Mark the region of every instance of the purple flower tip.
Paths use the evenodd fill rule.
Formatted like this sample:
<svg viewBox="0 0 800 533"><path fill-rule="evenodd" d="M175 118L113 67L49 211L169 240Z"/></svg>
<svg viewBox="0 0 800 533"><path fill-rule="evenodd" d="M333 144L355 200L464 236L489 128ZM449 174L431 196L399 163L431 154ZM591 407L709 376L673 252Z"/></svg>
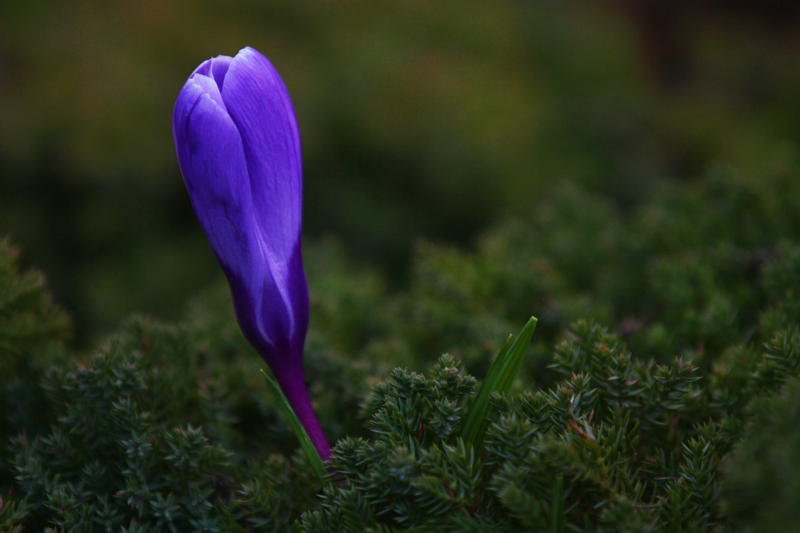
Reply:
<svg viewBox="0 0 800 533"><path fill-rule="evenodd" d="M278 382L323 459L329 459L330 448L312 410L304 382L302 356L309 315L309 295L301 255L302 172L299 134L292 104L286 88L272 64L259 51L246 47L234 57L221 56L205 61L192 73L179 94L173 113L173 135L179 163L195 214L228 280L239 325L247 339L259 352L274 372Z"/></svg>

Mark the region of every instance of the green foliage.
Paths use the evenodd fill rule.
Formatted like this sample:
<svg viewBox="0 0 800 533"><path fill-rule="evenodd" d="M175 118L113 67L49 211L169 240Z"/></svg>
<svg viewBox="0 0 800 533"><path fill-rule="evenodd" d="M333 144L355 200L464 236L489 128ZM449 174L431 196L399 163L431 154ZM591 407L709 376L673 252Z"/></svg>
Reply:
<svg viewBox="0 0 800 533"><path fill-rule="evenodd" d="M22 428L32 434L41 430L53 417L47 408L43 392L38 385L46 367L58 357L58 353L69 333L69 320L66 314L53 304L48 294L43 290L44 278L40 273L33 271L20 273L18 265L18 250L10 245L7 239L0 239L0 442L5 443ZM0 490L11 482L10 472L3 466L7 458L5 446L0 446Z"/></svg>
<svg viewBox="0 0 800 533"><path fill-rule="evenodd" d="M457 406L459 394L444 395L435 384L444 373L461 376L452 358L446 356L437 363L432 378L399 370L376 388L368 409L373 415L373 438L342 440L335 449L330 465L340 484L324 490L321 509L304 516L303 531L380 531L387 527L420 531L562 531L710 531L728 521L720 511L719 461L741 434L741 423L711 407L703 398L710 392L699 387L698 369L680 358L665 366L633 359L619 338L590 322L578 322L556 350L553 369L565 377L548 390L505 396L495 394L484 454L479 456L455 434L435 432L442 422L431 406L443 400ZM792 347L777 353L783 340L777 337L758 364L760 372L749 372L750 398L757 397L766 376L774 376L773 387L786 377L799 375Z"/></svg>
<svg viewBox="0 0 800 533"><path fill-rule="evenodd" d="M0 123L0 232L11 231L35 263L45 267L58 295L76 315L78 341L86 345L98 331L111 331L133 308L177 318L183 298L206 284L219 269L196 223L177 168L168 121L177 92L200 61L219 54L232 55L247 43L259 49L275 64L291 93L303 141L305 192L304 227L312 235L337 233L349 247L398 271L407 266L411 242L417 235L464 243L489 222L509 212L525 217L546 191L567 176L588 187L608 192L629 207L647 197L664 177L693 180L710 164L725 160L749 171L780 166L796 148L800 133L792 118L800 114L800 59L792 52L800 46L794 2L705 1L703 7L668 0L628 1L521 2L512 0L453 2L376 2L319 0L255 2L172 2L156 13L147 2L113 3L27 0L1 3L3 76L14 81L0 85L3 119ZM534 311L525 309L501 332L500 339ZM591 271L579 253L573 261Z"/></svg>
<svg viewBox="0 0 800 533"><path fill-rule="evenodd" d="M48 343L62 341L68 332L69 322L67 316L51 303L50 296L43 292L44 278L40 273L33 271L20 274L17 266L18 250L10 245L6 238L0 241L0 355L4 361L45 348Z"/></svg>
<svg viewBox="0 0 800 533"><path fill-rule="evenodd" d="M29 526L39 531L46 526L73 531L117 530L138 531L239 531L255 521L286 528L298 510L310 505L304 484L314 483L308 468L301 460L295 469L283 459L275 458L253 464L223 448L221 442L231 447L237 442L221 383L203 377L197 351L182 331L134 322L130 330L109 341L105 347L83 364L50 368L44 385L55 420L47 432L34 438L23 433L14 440L15 487L25 495L29 514ZM263 487L273 488L266 499ZM188 424L202 424L203 430Z"/></svg>
<svg viewBox="0 0 800 533"><path fill-rule="evenodd" d="M779 393L766 396L751 405L750 411L753 421L747 429L747 433L735 450L724 462L726 510L741 526L740 530L749 532L766 531L800 532L800 510L797 504L800 499L800 479L797 474L800 469L800 379L793 379Z"/></svg>
<svg viewBox="0 0 800 533"><path fill-rule="evenodd" d="M797 525L796 407L800 377L800 214L800 181L772 178L750 184L721 173L679 189L668 189L643 208L625 214L600 197L566 184L527 220L504 222L483 235L471 250L420 242L407 288L393 288L378 271L352 263L334 240L309 245L305 253L311 287L312 320L304 359L310 394L326 434L335 443L328 486L323 487L258 372L265 366L238 331L225 285L217 284L192 302L185 320L173 326L134 316L89 356L72 354L63 344L67 322L46 296L38 276L20 273L7 251L0 275L0 339L11 347L0 353L0 407L4 444L0 451L0 531L74 530L79 531L457 531L492 532L793 530ZM520 335L513 361L522 363L518 378L493 385L492 358L502 367L504 342L531 313L540 318L535 336ZM476 446L469 415L485 407L483 447ZM493 395L480 396L481 378Z"/></svg>
<svg viewBox="0 0 800 533"><path fill-rule="evenodd" d="M458 376L460 382L467 383L450 357L442 358L430 378L397 370L390 382L379 385L368 407L373 414L373 440L345 439L336 446L330 465L341 483L324 491L322 509L304 516L304 531L361 531L412 527L416 531L464 531L466 520L474 531L551 531L552 524L563 521L587 531L616 531L622 527L659 530L664 514L707 529L717 522L712 513L717 500L715 444L720 440L714 426L703 430L675 429L673 412L682 408L693 380L691 367L677 370L649 365L640 366L639 402L630 402L626 396L599 393L592 385L597 380L618 382L629 369L631 357L619 352L618 340L606 335L603 342L592 336L598 329L590 324L579 324L569 348L580 355L567 364L559 364L559 370L572 376L555 390L496 397L486 441L486 453L480 457L455 434L434 431L443 421L429 406L444 401L456 406L460 395L435 386L443 375ZM678 448L665 455L662 441L646 442L641 437L648 428L639 419L670 433ZM594 343L621 367L593 376L599 365L584 348Z"/></svg>
<svg viewBox="0 0 800 533"><path fill-rule="evenodd" d="M492 396L496 393L505 394L509 392L517 376L522 363L523 357L532 337L537 321L536 317L532 317L513 342L511 336L506 342L488 372L483 384L479 388L474 402L471 406L463 424L462 437L467 445L474 448L474 452L480 454L483 448L483 443L488 426L488 412Z"/></svg>
<svg viewBox="0 0 800 533"><path fill-rule="evenodd" d="M8 503L4 502L2 497L0 497L0 532L5 533L20 533L26 517L29 511L28 507L25 502L15 501Z"/></svg>

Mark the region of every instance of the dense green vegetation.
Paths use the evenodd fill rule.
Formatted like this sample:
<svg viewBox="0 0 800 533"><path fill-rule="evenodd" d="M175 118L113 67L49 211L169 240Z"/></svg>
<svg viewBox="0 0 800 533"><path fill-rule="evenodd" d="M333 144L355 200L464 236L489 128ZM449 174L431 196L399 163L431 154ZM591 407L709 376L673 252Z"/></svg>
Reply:
<svg viewBox="0 0 800 533"><path fill-rule="evenodd" d="M176 162L169 121L178 92L192 70L206 58L252 46L271 59L289 88L298 116L304 156L304 232L313 239L336 234L350 257L380 265L395 284L406 276L412 244L419 237L466 246L491 223L510 215L527 218L533 205L566 178L630 210L654 194L662 182L696 179L719 161L758 177L783 167L800 144L800 36L795 2L654 0L484 1L375 3L358 0L179 1L169 0L111 3L104 0L8 0L0 4L0 230L25 250L23 261L46 271L51 289L74 317L74 341L82 348L115 328L132 310L178 319L184 300L209 283L219 270L194 219Z"/></svg>
<svg viewBox="0 0 800 533"><path fill-rule="evenodd" d="M193 300L184 319L173 325L142 317L129 318L116 333L84 355L64 346L70 322L43 292L41 275L19 272L15 250L4 243L0 264L0 531L291 531L294 523L300 531L793 531L798 530L798 399L800 391L800 173L792 166L752 181L721 171L691 185L667 187L641 208L624 214L606 197L566 183L531 208L530 215L502 223L483 233L471 249L422 242L417 245L408 284L394 289L379 272L351 260L336 241L311 243L305 253L313 303L305 363L311 395L329 439L336 442L331 468L334 483L322 489L257 372L265 366L239 334L222 281ZM493 396L484 450L472 449L458 438L475 389L510 332L516 334L531 314L540 320L519 376L508 394Z"/></svg>

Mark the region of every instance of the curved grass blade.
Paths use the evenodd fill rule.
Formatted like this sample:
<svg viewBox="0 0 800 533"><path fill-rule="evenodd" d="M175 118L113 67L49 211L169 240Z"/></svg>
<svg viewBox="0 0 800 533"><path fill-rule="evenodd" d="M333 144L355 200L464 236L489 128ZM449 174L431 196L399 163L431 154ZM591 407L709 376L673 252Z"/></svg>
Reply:
<svg viewBox="0 0 800 533"><path fill-rule="evenodd" d="M485 379L478 390L475 402L465 417L465 421L461 436L464 441L472 446L477 452L481 449L488 425L486 417L490 403L491 396L493 392L505 393L509 392L521 366L523 357L527 349L538 321L535 317L531 317L512 344L512 336L509 336L500 352L490 368Z"/></svg>
<svg viewBox="0 0 800 533"><path fill-rule="evenodd" d="M323 487L327 486L330 482L328 475L320 456L299 420L279 386L267 375L262 368L261 374L278 399L278 402L308 459L311 466Z"/></svg>

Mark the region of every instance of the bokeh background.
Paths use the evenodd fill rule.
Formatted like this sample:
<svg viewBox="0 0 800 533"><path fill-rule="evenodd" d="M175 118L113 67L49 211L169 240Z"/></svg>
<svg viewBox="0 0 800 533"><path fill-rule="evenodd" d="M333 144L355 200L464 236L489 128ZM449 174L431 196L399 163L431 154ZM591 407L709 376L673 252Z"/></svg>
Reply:
<svg viewBox="0 0 800 533"><path fill-rule="evenodd" d="M420 238L469 246L477 232L505 216L527 216L552 189L567 180L606 195L627 210L656 194L663 182L695 180L714 165L732 166L743 179L757 179L796 158L800 141L800 3L771 0L600 0L457 2L428 0L382 3L359 0L233 0L225 2L206 0L1 0L0 5L0 232L22 246L26 263L45 270L56 298L75 316L75 342L80 346L113 328L123 316L138 310L166 318L179 317L188 298L221 274L194 218L178 169L171 138L171 110L187 75L203 60L251 45L271 59L292 94L301 131L305 171L304 231L309 242L332 236L355 258L375 266L402 285L413 243Z"/></svg>

